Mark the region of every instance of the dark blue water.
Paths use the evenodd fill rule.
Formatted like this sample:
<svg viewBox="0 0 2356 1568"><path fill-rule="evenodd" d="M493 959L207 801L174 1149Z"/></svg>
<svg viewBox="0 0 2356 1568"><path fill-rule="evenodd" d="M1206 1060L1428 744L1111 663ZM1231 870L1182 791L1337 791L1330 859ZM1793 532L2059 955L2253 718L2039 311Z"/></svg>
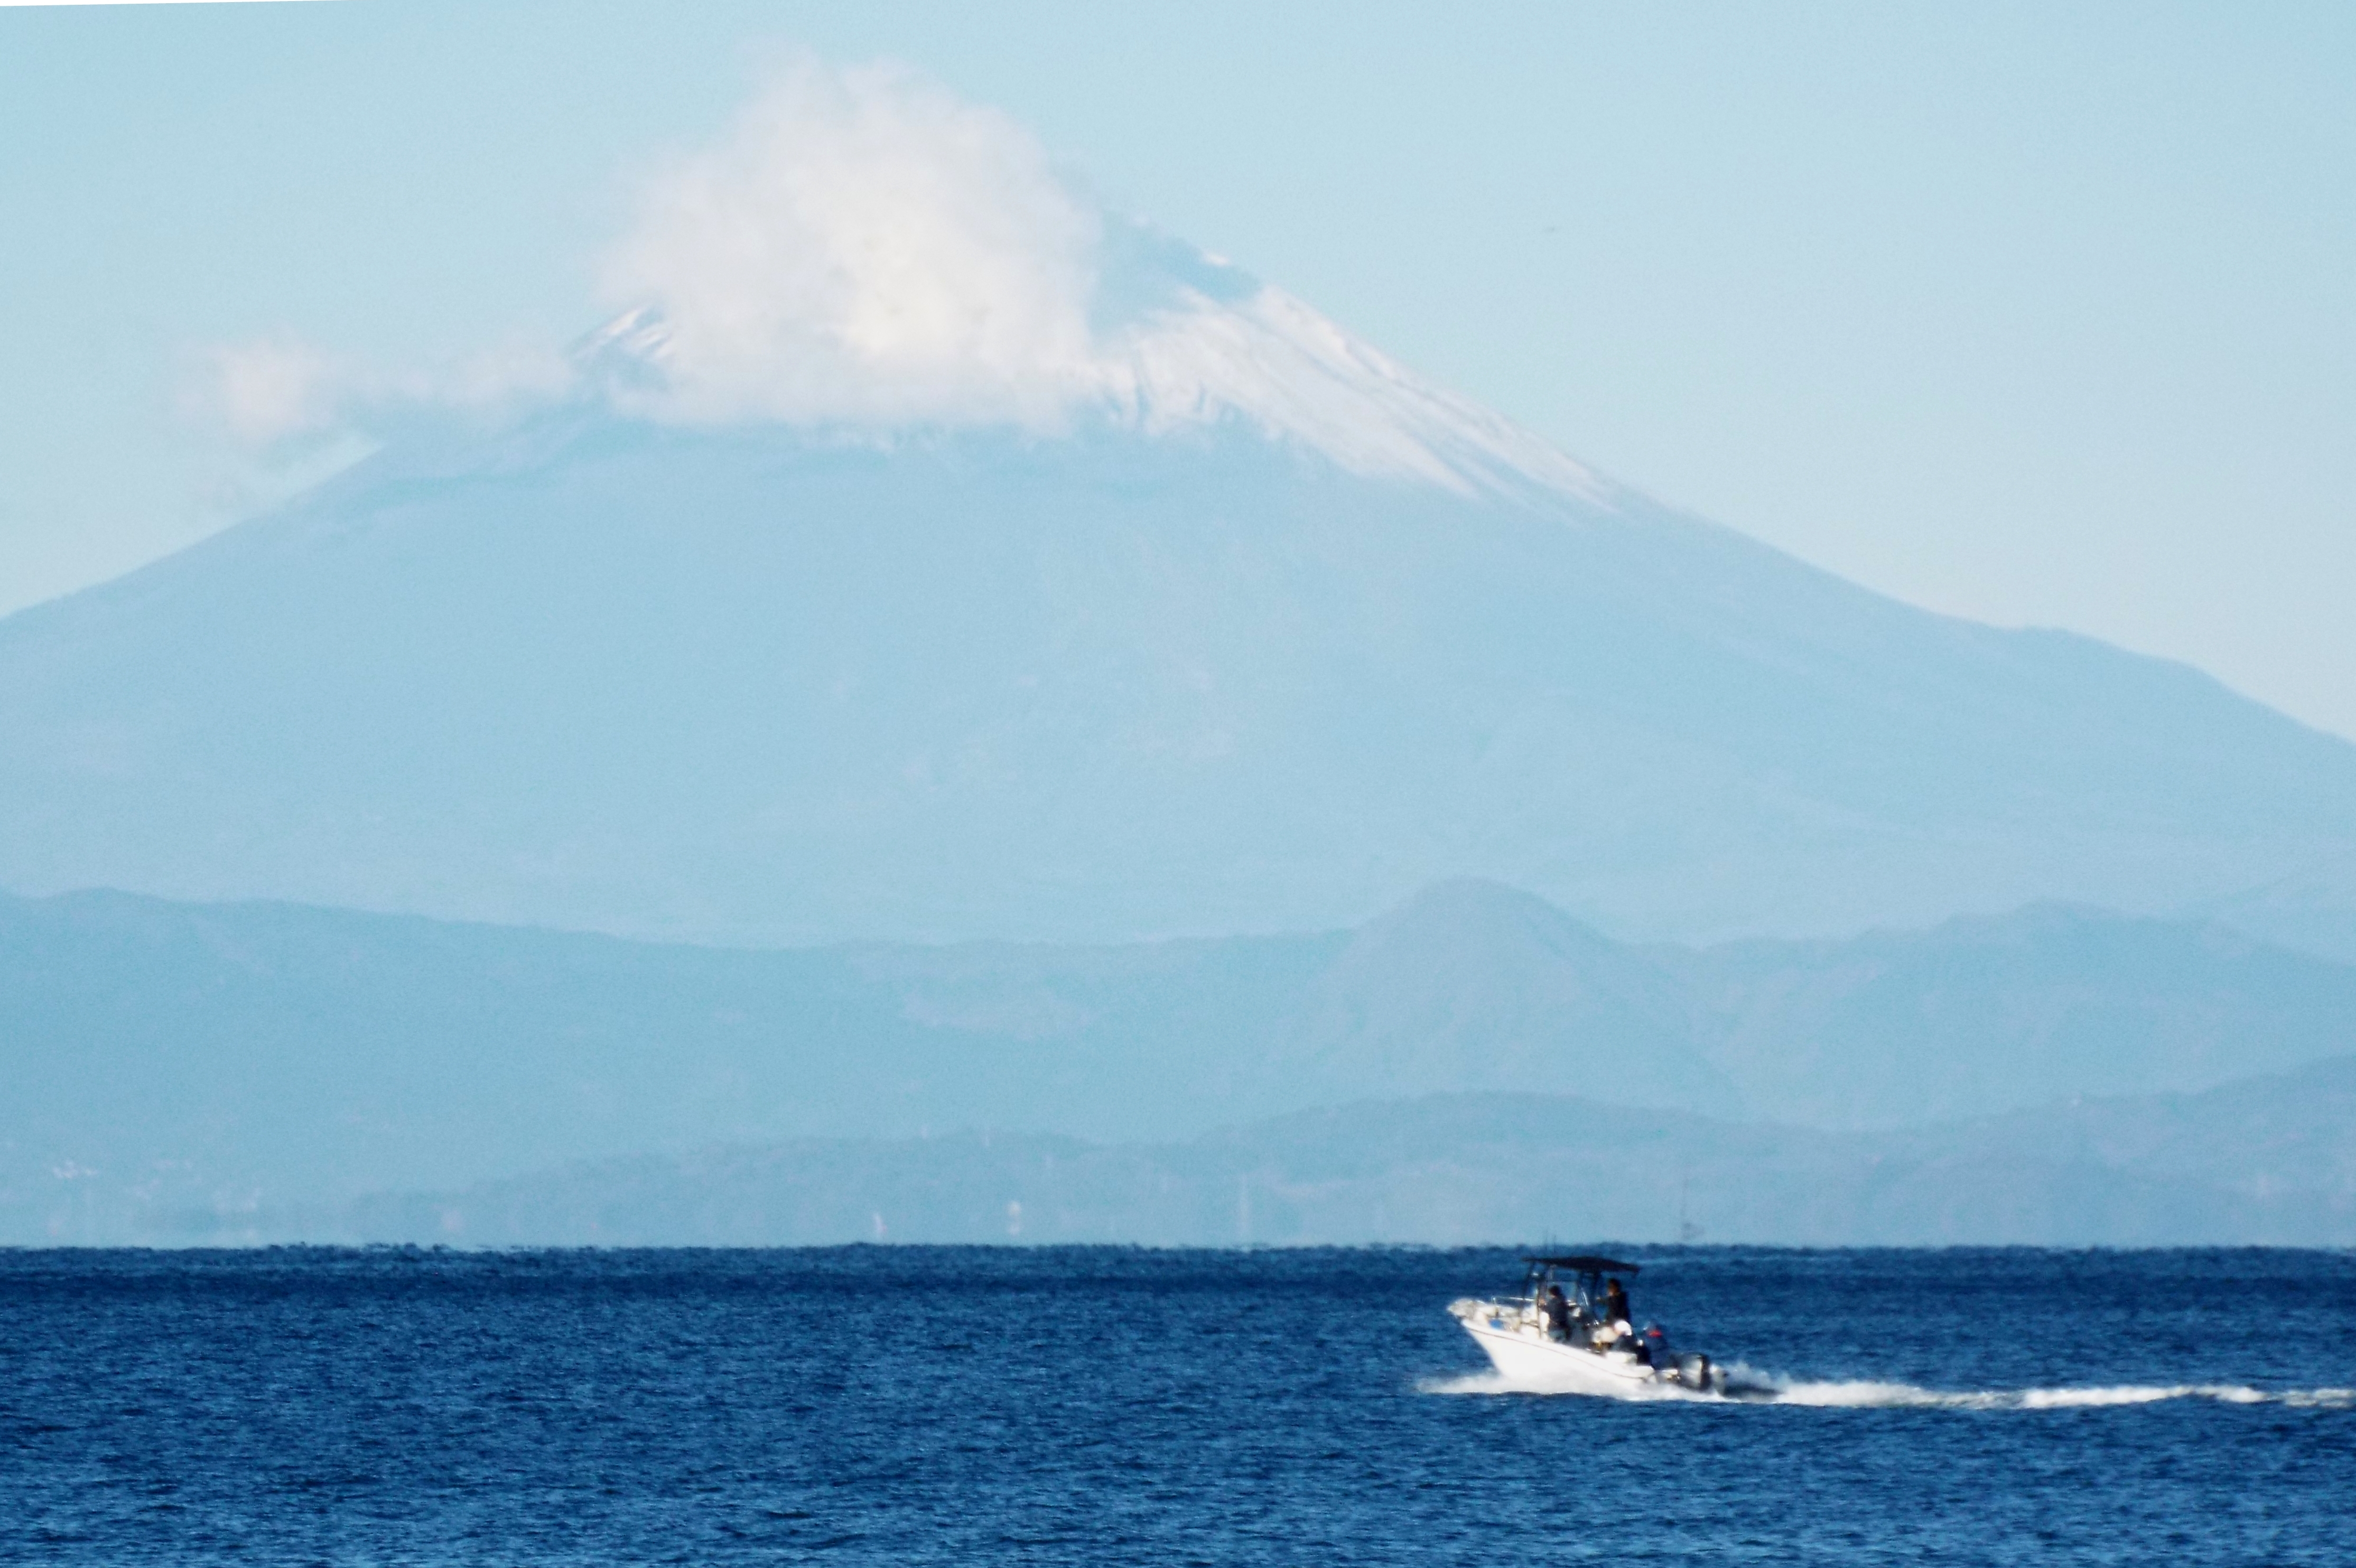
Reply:
<svg viewBox="0 0 2356 1568"><path fill-rule="evenodd" d="M1634 1303L1692 1345L1780 1374L1799 1403L1648 1403L1473 1392L1483 1362L1441 1307L1514 1281L1505 1253L1412 1251L1259 1253L849 1249L790 1252L0 1253L0 1560L62 1563L1496 1563L1506 1561L2356 1563L2356 1256L2297 1253L1655 1253Z"/></svg>

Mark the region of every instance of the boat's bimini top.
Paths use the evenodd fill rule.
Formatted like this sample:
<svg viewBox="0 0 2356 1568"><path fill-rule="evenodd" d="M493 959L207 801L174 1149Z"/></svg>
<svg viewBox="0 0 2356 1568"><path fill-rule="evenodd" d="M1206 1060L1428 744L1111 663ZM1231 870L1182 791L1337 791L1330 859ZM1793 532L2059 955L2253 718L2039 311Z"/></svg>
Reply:
<svg viewBox="0 0 2356 1568"><path fill-rule="evenodd" d="M1578 1273L1621 1273L1634 1274L1639 1272L1639 1265L1592 1255L1537 1256L1526 1255L1520 1260L1534 1266L1567 1269Z"/></svg>

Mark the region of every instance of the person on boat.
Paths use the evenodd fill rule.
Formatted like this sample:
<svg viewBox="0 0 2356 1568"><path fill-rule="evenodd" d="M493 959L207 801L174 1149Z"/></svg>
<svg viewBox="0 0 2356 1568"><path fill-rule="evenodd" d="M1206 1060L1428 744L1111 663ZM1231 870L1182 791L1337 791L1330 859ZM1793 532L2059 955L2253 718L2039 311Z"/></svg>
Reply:
<svg viewBox="0 0 2356 1568"><path fill-rule="evenodd" d="M1559 1284L1549 1285L1541 1308L1548 1333L1558 1334L1566 1340L1571 1338L1573 1327L1572 1310Z"/></svg>
<svg viewBox="0 0 2356 1568"><path fill-rule="evenodd" d="M1608 1280L1604 1306L1604 1317L1607 1323L1619 1332L1624 1333L1632 1330L1633 1326L1627 1296L1620 1280L1614 1277Z"/></svg>

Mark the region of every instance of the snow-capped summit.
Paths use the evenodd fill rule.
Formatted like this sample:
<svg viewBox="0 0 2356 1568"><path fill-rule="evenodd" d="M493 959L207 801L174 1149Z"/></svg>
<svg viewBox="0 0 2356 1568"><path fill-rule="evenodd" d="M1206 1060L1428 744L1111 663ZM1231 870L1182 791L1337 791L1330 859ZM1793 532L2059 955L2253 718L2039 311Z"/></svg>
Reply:
<svg viewBox="0 0 2356 1568"><path fill-rule="evenodd" d="M1233 420L1315 451L1355 475L1417 479L1459 491L1535 486L1597 497L1595 478L1540 440L1466 400L1430 385L1292 296L1140 220L1104 210L1012 123L892 68L838 72L804 61L742 115L727 139L648 182L635 225L612 253L605 280L619 314L578 351L595 385L630 414L688 426L762 422L852 432L1001 427L1051 434L1109 420L1157 433Z"/></svg>
<svg viewBox="0 0 2356 1568"><path fill-rule="evenodd" d="M1218 299L1188 289L1174 305L1132 326L1113 340L1100 362L1104 400L1151 432L1237 417L1269 437L1301 443L1355 475L1430 482L1463 493L1537 486L1601 502L1606 488L1591 473L1526 430L1467 400L1432 385L1280 289L1260 284L1235 299Z"/></svg>
<svg viewBox="0 0 2356 1568"><path fill-rule="evenodd" d="M1115 275L1097 278L1086 336L1053 360L1003 377L1002 398L924 399L918 386L889 383L889 369L845 377L823 397L792 383L762 385L738 365L723 367L721 392L702 355L659 305L634 305L584 339L573 356L589 384L620 408L645 418L688 423L761 421L851 431L1001 424L1049 432L1108 420L1153 434L1237 420L1269 438L1299 443L1355 475L1419 480L1459 492L1548 490L1601 502L1609 488L1589 470L1512 421L1423 379L1292 295L1130 219L1108 219L1104 258ZM847 385L868 385L866 400L845 396Z"/></svg>

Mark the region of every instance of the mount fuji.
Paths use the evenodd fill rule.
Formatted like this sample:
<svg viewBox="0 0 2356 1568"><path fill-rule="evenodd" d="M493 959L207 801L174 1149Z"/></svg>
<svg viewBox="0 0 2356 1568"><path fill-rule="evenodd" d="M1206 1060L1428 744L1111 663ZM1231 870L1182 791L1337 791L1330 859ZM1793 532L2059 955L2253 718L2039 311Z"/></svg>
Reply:
<svg viewBox="0 0 2356 1568"><path fill-rule="evenodd" d="M560 388L497 418L418 405L376 413L377 451L294 502L114 581L0 620L0 884L25 894L102 885L183 899L262 898L726 944L987 937L1092 941L1352 925L1440 879L1482 877L1524 888L1623 938L1837 933L2054 899L2149 912L2216 905L2356 852L2356 745L2302 727L2190 669L2058 632L1994 630L1885 599L1598 475L1504 419L1427 383L1286 293L1152 230L1087 208L1009 143L1018 195L976 213L962 183L886 161L846 208L833 183L771 167L772 124L690 171L619 273L640 301L572 353ZM709 219L754 190L774 222Z"/></svg>

